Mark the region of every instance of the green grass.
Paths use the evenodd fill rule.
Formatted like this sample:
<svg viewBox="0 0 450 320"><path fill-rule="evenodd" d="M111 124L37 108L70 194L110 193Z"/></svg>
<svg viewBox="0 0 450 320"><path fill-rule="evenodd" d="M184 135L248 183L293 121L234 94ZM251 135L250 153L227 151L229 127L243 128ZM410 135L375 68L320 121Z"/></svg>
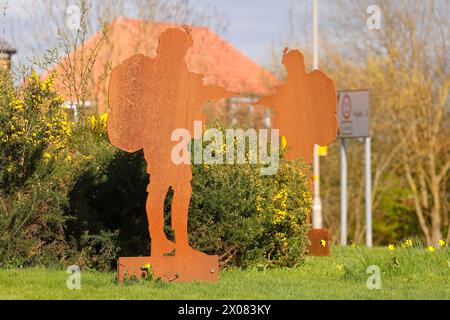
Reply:
<svg viewBox="0 0 450 320"><path fill-rule="evenodd" d="M63 270L41 268L0 270L0 299L450 299L450 249L441 249L432 254L423 249L396 249L393 253L385 248L368 249L362 248L337 248L333 249L333 256L329 258L308 257L303 266L293 269L273 269L265 271L240 270L236 269L221 271L219 284L191 283L183 284L151 282L142 282L119 287L115 281L115 273L82 272L81 281L81 290L70 291L66 287L67 273ZM382 286L380 290L368 290L366 286L367 279L370 275L365 273L366 267L376 263L381 269Z"/></svg>

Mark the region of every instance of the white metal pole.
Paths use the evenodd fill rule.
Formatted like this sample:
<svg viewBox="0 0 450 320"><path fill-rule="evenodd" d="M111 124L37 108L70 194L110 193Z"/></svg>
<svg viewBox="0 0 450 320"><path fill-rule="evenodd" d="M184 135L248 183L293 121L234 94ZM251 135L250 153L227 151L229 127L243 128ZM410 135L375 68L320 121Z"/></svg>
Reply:
<svg viewBox="0 0 450 320"><path fill-rule="evenodd" d="M264 121L265 123L265 127L268 129L270 129L272 125L271 120L271 110L267 108L266 110L265 108L265 114L264 118L265 117Z"/></svg>
<svg viewBox="0 0 450 320"><path fill-rule="evenodd" d="M365 195L366 201L365 205L366 221L366 246L370 248L373 246L372 239L373 241L372 228L372 197L371 182L372 184L371 177L371 138L366 136L365 141L365 189L366 197Z"/></svg>
<svg viewBox="0 0 450 320"><path fill-rule="evenodd" d="M313 177L314 188L313 205L313 214L312 221L313 229L318 229L322 228L323 224L322 215L322 208L320 194L320 169L318 151L318 145L314 145L314 157L313 172L314 170Z"/></svg>
<svg viewBox="0 0 450 320"><path fill-rule="evenodd" d="M230 108L229 113L231 126L235 126L237 125L236 112L236 100L232 99L229 100L230 106Z"/></svg>
<svg viewBox="0 0 450 320"><path fill-rule="evenodd" d="M77 124L79 120L79 109L77 105L76 104L72 104L74 105L71 105L72 110L73 108L74 114L74 120Z"/></svg>
<svg viewBox="0 0 450 320"><path fill-rule="evenodd" d="M343 137L341 140L341 220L340 224L341 226L340 241L343 246L347 245L347 160L346 145L346 141Z"/></svg>
<svg viewBox="0 0 450 320"><path fill-rule="evenodd" d="M320 161L318 149L319 149L316 144L314 147L313 176L314 189L313 200L313 207L312 224L314 229L318 229L322 228L323 224L322 211L322 207L320 195ZM318 15L317 0L313 0L312 7L313 33L313 67L316 71L319 67L318 40Z"/></svg>
<svg viewBox="0 0 450 320"><path fill-rule="evenodd" d="M317 0L313 0L312 10L313 28L313 68L318 70L319 66L319 51L318 53L319 48L318 29L318 9Z"/></svg>

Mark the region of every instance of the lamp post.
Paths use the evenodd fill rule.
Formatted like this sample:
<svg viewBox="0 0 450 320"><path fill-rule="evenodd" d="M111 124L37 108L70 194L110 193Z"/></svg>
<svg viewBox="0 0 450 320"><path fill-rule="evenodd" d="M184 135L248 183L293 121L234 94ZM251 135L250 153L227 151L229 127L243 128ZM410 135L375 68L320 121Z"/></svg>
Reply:
<svg viewBox="0 0 450 320"><path fill-rule="evenodd" d="M321 229L323 226L322 207L320 195L320 169L319 146L315 144L314 149L313 172L313 183L314 187L313 200L313 206L312 225L314 229ZM315 70L319 69L318 37L318 13L317 0L313 0L312 7L313 34L313 69Z"/></svg>

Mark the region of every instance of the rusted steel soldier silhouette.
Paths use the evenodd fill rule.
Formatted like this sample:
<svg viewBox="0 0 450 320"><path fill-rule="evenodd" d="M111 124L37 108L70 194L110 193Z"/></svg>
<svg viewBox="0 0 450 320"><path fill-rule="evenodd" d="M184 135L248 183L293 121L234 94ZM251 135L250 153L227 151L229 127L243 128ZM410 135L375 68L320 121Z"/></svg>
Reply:
<svg viewBox="0 0 450 320"><path fill-rule="evenodd" d="M272 108L275 114L274 119L274 128L280 129L280 134L286 137L291 149L287 151L286 158L291 160L302 156L308 163L312 163L314 144L325 146L330 144L337 138L338 126L336 114L337 110L337 96L334 81L321 71L306 72L303 54L297 50L289 50L285 48L282 61L286 68L287 73L284 85L276 87L274 95L263 97L254 104L263 105Z"/></svg>
<svg viewBox="0 0 450 320"><path fill-rule="evenodd" d="M128 152L135 152L143 148L150 179L146 209L148 218L151 241L151 257L159 257L172 252L175 248L175 256L186 254L197 254L189 245L188 232L188 210L190 202L192 173L190 164L174 164L170 155L175 142L170 141L173 130L185 128L193 135L194 120L205 120L201 110L206 103L232 96L231 93L219 87L204 86L202 75L189 72L185 59L188 49L194 45L189 27L185 26L184 30L176 28L169 28L160 35L156 56L152 58L141 55L135 55L114 69L111 76L109 92L109 105L111 110L108 121L108 132L111 143L119 148ZM175 244L167 239L164 230L164 201L170 186L173 190L172 213L172 228L175 234Z"/></svg>
<svg viewBox="0 0 450 320"><path fill-rule="evenodd" d="M284 85L276 87L274 95L261 98L256 104L273 108L274 114L274 127L279 129L281 135L285 136L291 148L285 155L288 161L302 156L308 163L312 163L314 144L325 146L330 144L337 138L338 126L336 114L337 110L337 96L334 81L321 71L306 72L303 54L299 51L285 49L282 61L286 68L287 73ZM329 239L329 234L327 230L311 230L309 237L311 241L310 254L317 255L329 255L329 245L326 250L322 247L321 239Z"/></svg>

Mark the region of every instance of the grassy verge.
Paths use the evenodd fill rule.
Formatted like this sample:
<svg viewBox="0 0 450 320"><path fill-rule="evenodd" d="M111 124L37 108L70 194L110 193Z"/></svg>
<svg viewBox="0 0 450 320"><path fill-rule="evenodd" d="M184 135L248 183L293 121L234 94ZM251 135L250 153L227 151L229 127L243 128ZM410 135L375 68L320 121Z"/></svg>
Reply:
<svg viewBox="0 0 450 320"><path fill-rule="evenodd" d="M219 284L192 283L184 284L170 284L155 282L142 282L119 287L115 280L115 273L104 273L84 271L81 276L81 289L71 291L66 288L66 281L69 275L65 271L41 268L0 270L0 299L450 299L450 249L440 249L433 253L417 248L398 250L391 252L385 248L368 249L367 248L334 248L332 258L322 258L308 257L304 265L294 269L275 269L264 271L234 269L221 271ZM366 284L368 277L366 270L369 265L379 265L381 272L381 290L368 290Z"/></svg>

